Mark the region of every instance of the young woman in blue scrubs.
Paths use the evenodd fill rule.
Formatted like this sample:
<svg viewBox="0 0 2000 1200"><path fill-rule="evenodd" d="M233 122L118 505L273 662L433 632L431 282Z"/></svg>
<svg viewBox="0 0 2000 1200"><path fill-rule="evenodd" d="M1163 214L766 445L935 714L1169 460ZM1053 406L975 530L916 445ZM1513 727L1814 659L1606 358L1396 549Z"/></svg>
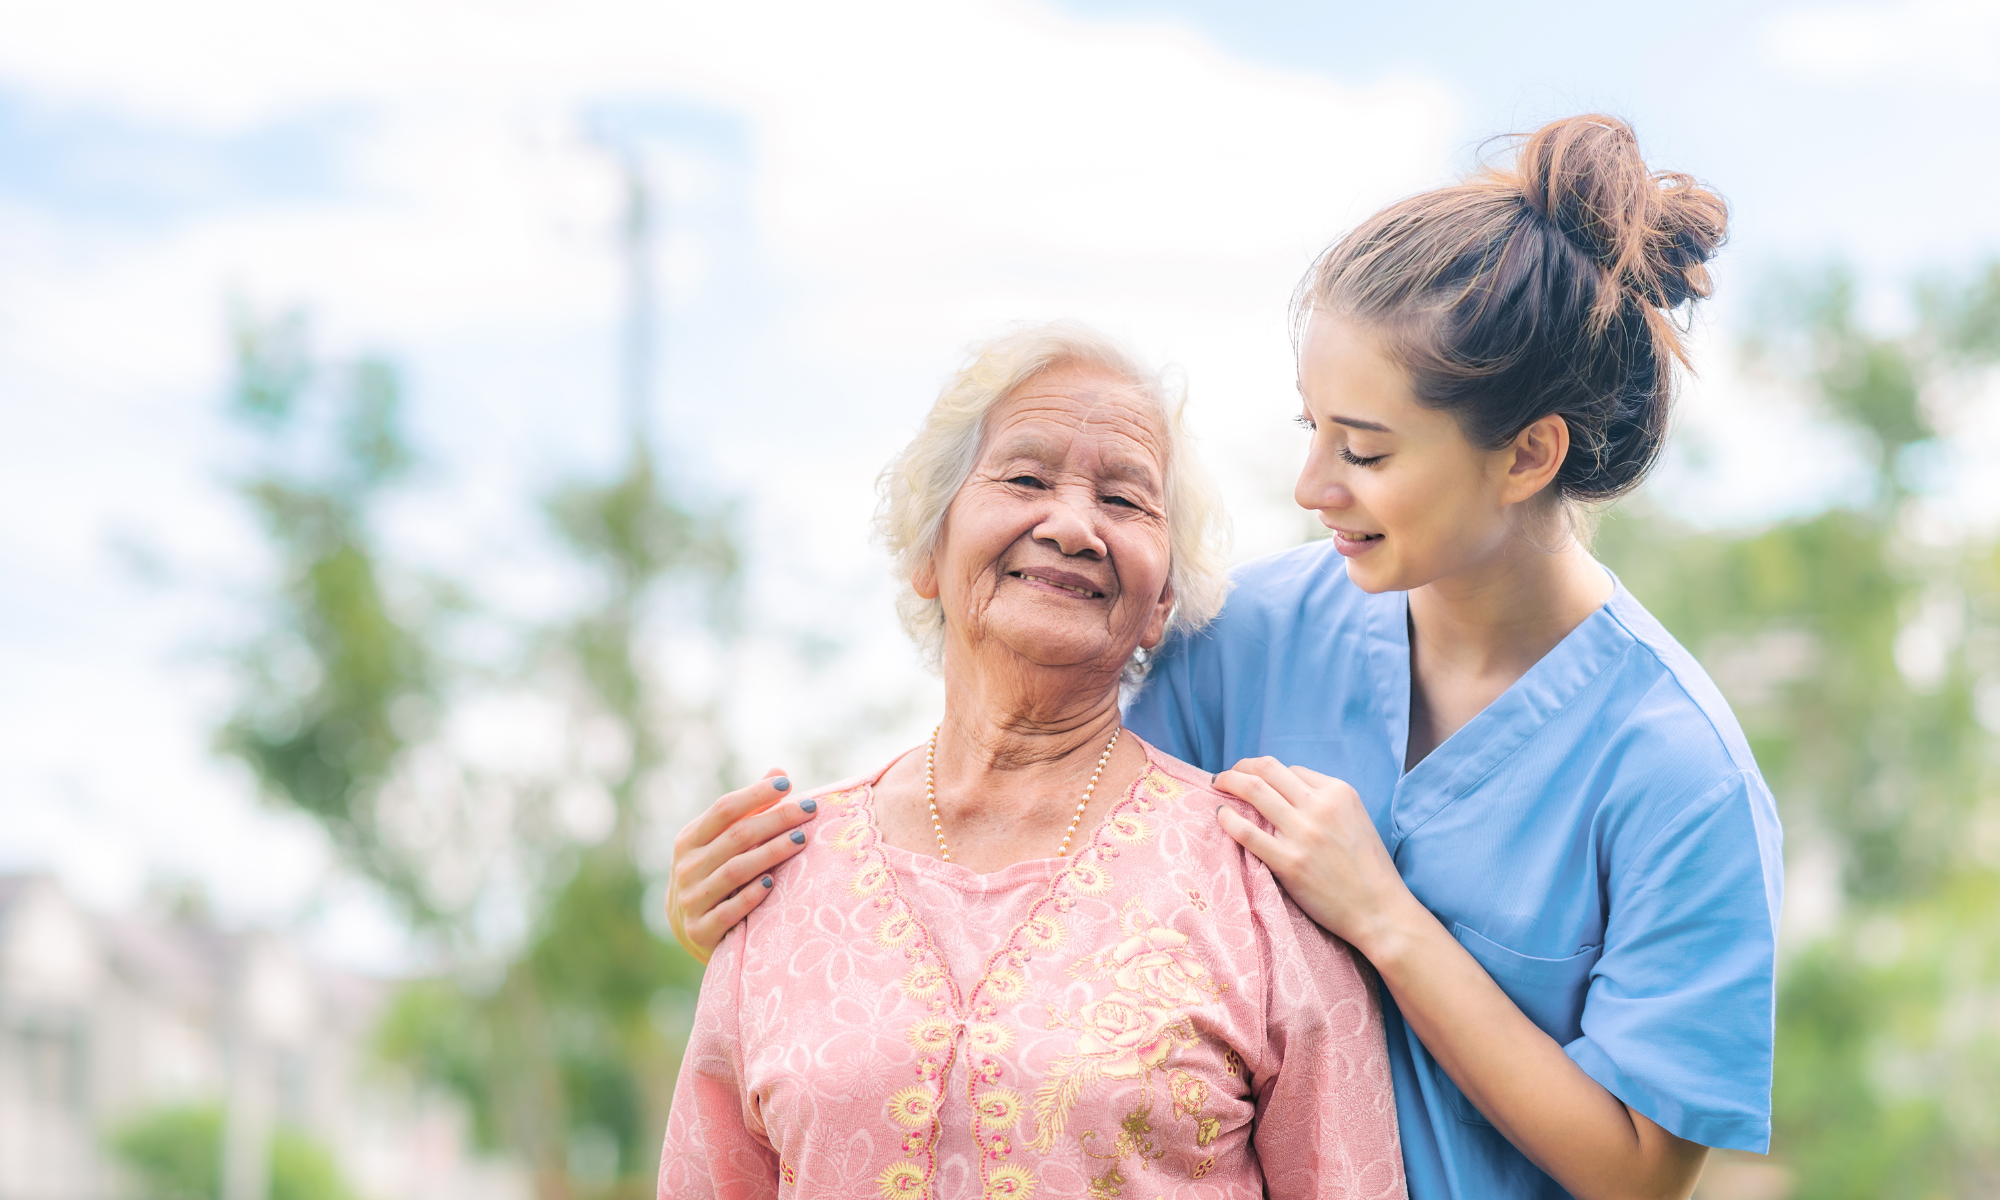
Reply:
<svg viewBox="0 0 2000 1200"><path fill-rule="evenodd" d="M1244 567L1224 615L1199 637L1165 648L1126 722L1165 751L1220 773L1217 785L1255 805L1271 829L1222 811L1224 828L1268 864L1303 910L1366 956L1382 977L1407 1174L1412 1197L1687 1196L1710 1146L1762 1151L1768 1144L1780 832L1773 804L1736 722L1702 669L1590 554L1575 532L1578 505L1619 496L1639 483L1664 438L1680 334L1668 313L1709 291L1704 263L1724 236L1723 202L1683 176L1651 173L1622 122L1587 116L1551 124L1525 142L1516 167L1394 204L1329 249L1301 287L1300 389L1312 443L1295 495L1334 536Z"/></svg>
<svg viewBox="0 0 2000 1200"><path fill-rule="evenodd" d="M1687 1196L1710 1146L1762 1150L1768 1141L1780 833L1773 805L1733 716L1698 665L1591 556L1576 531L1581 507L1629 492L1657 458L1665 433L1681 336L1669 314L1709 292L1705 263L1724 237L1725 206L1687 177L1650 172L1621 121L1583 116L1546 126L1524 143L1516 166L1393 204L1326 252L1300 289L1299 384L1312 445L1296 493L1334 537L1245 566L1223 616L1198 637L1163 647L1126 723L1167 752L1208 769L1267 818L1269 829L1220 812L1226 831L1267 862L1303 910L1365 954L1381 976L1410 1196L1417 1198ZM725 797L677 839L672 916L699 953L764 897L762 887L739 887L797 848L785 832L811 815L782 799L782 776Z"/></svg>

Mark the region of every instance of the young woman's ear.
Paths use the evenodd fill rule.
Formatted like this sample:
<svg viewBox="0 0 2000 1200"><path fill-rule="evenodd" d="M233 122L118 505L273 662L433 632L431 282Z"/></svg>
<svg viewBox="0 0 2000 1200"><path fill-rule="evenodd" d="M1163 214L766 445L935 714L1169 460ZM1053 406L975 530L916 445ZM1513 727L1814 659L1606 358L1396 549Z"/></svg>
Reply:
<svg viewBox="0 0 2000 1200"><path fill-rule="evenodd" d="M1567 422L1560 416L1551 413L1531 423L1515 437L1504 453L1508 456L1501 494L1502 502L1510 504L1523 502L1541 493L1553 481L1566 459L1570 444L1570 432Z"/></svg>

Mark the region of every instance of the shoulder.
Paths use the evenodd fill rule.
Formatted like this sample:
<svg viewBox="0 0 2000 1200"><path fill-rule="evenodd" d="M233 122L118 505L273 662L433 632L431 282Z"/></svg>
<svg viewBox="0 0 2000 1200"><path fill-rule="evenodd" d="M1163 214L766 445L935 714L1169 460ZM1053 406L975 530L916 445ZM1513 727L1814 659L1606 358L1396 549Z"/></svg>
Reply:
<svg viewBox="0 0 2000 1200"><path fill-rule="evenodd" d="M1747 858L1761 859L1774 888L1783 833L1772 797L1745 736L1730 707L1699 662L1622 586L1608 605L1610 617L1630 643L1618 706L1625 714L1605 747L1633 783L1630 820L1617 822L1648 848L1641 857L1654 858L1665 844L1689 837L1698 826L1739 846Z"/></svg>
<svg viewBox="0 0 2000 1200"><path fill-rule="evenodd" d="M1224 805L1267 830L1271 827L1252 806L1215 788L1213 774L1173 757L1146 743L1149 765L1139 784L1138 795L1147 802L1161 839L1161 849L1178 868L1197 867L1241 882L1252 892L1266 885L1276 887L1267 867L1222 830L1216 811Z"/></svg>
<svg viewBox="0 0 2000 1200"><path fill-rule="evenodd" d="M1716 779L1746 773L1757 777L1758 769L1739 721L1707 673L1689 652L1621 585L1607 606L1609 618L1632 642L1632 660L1639 689L1626 726L1640 736L1669 743L1672 754L1680 761L1707 768Z"/></svg>
<svg viewBox="0 0 2000 1200"><path fill-rule="evenodd" d="M874 825L871 813L872 787L902 755L877 768L805 791L797 799L817 803L818 809L813 819L802 826L807 839L802 850L769 870L775 886L794 901L837 902L857 871L854 851L871 840ZM752 911L741 926L754 932L775 932L781 925L776 907L764 903Z"/></svg>
<svg viewBox="0 0 2000 1200"><path fill-rule="evenodd" d="M1194 653L1235 645L1289 642L1301 627L1332 631L1343 626L1343 616L1362 614L1371 600L1380 601L1351 584L1343 561L1329 540L1311 542L1244 563L1231 571L1232 588L1220 614L1203 630L1174 637L1166 648L1168 652Z"/></svg>
<svg viewBox="0 0 2000 1200"><path fill-rule="evenodd" d="M1137 785L1137 794L1158 817L1162 829L1170 828L1204 843L1214 843L1210 834L1230 842L1215 820L1217 807L1223 804L1241 804L1215 788L1213 774L1166 753L1150 743L1141 741L1148 758L1147 766Z"/></svg>
<svg viewBox="0 0 2000 1200"><path fill-rule="evenodd" d="M1326 580L1329 575L1338 575L1341 583L1345 583L1344 561L1339 556L1330 539L1319 539L1249 560L1233 568L1230 573L1235 582L1264 588L1309 587Z"/></svg>
<svg viewBox="0 0 2000 1200"><path fill-rule="evenodd" d="M821 785L804 793L800 799L831 800L837 802L854 798L883 777L909 750L898 754L880 766L831 783Z"/></svg>
<svg viewBox="0 0 2000 1200"><path fill-rule="evenodd" d="M1316 924L1290 899L1266 865L1222 830L1215 810L1225 805L1269 833L1271 826L1252 806L1215 788L1210 774L1148 747L1152 760L1151 794L1160 798L1162 846L1175 872L1204 877L1200 899L1224 917L1222 923L1260 946L1266 985L1291 1000L1309 996L1320 1009L1307 1024L1318 1024L1338 1003L1360 1000L1372 1008L1375 1003L1355 952L1343 941Z"/></svg>
<svg viewBox="0 0 2000 1200"><path fill-rule="evenodd" d="M1303 609L1357 604L1368 596L1349 581L1344 562L1330 540L1318 540L1246 562L1231 571L1233 587L1223 615L1243 620L1282 618Z"/></svg>

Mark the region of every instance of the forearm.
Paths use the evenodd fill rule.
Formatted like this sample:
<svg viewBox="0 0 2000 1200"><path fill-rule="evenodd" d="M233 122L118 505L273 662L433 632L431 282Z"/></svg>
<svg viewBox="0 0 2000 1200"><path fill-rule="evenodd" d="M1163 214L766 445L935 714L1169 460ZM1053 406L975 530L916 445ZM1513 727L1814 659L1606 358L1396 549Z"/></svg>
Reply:
<svg viewBox="0 0 2000 1200"><path fill-rule="evenodd" d="M1410 895L1359 934L1356 946L1376 968L1412 1031L1476 1108L1519 1150L1576 1196L1588 1200L1633 1197L1687 1197L1697 1179L1706 1150L1670 1134L1625 1105L1572 1061L1556 1041L1533 1024L1438 920Z"/></svg>

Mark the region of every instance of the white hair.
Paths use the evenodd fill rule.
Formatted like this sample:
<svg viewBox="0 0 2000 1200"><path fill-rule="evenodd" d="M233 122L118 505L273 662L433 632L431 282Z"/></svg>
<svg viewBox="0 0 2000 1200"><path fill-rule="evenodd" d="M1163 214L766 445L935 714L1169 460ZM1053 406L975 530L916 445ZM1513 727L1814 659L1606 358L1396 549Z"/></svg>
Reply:
<svg viewBox="0 0 2000 1200"><path fill-rule="evenodd" d="M963 366L946 382L914 438L883 471L878 481L877 533L894 557L894 571L902 586L897 602L899 618L933 670L941 665L946 620L941 601L918 596L912 579L935 550L947 509L977 462L989 412L1025 383L1048 370L1068 364L1101 367L1125 379L1158 408L1166 434L1165 503L1170 555L1169 580L1175 600L1167 632L1192 632L1205 626L1220 610L1230 585L1226 573L1228 523L1216 488L1197 457L1183 422L1185 391L1143 364L1114 340L1078 322L1060 321L1019 327L970 348ZM1140 649L1126 672L1134 681L1144 674L1147 654Z"/></svg>

